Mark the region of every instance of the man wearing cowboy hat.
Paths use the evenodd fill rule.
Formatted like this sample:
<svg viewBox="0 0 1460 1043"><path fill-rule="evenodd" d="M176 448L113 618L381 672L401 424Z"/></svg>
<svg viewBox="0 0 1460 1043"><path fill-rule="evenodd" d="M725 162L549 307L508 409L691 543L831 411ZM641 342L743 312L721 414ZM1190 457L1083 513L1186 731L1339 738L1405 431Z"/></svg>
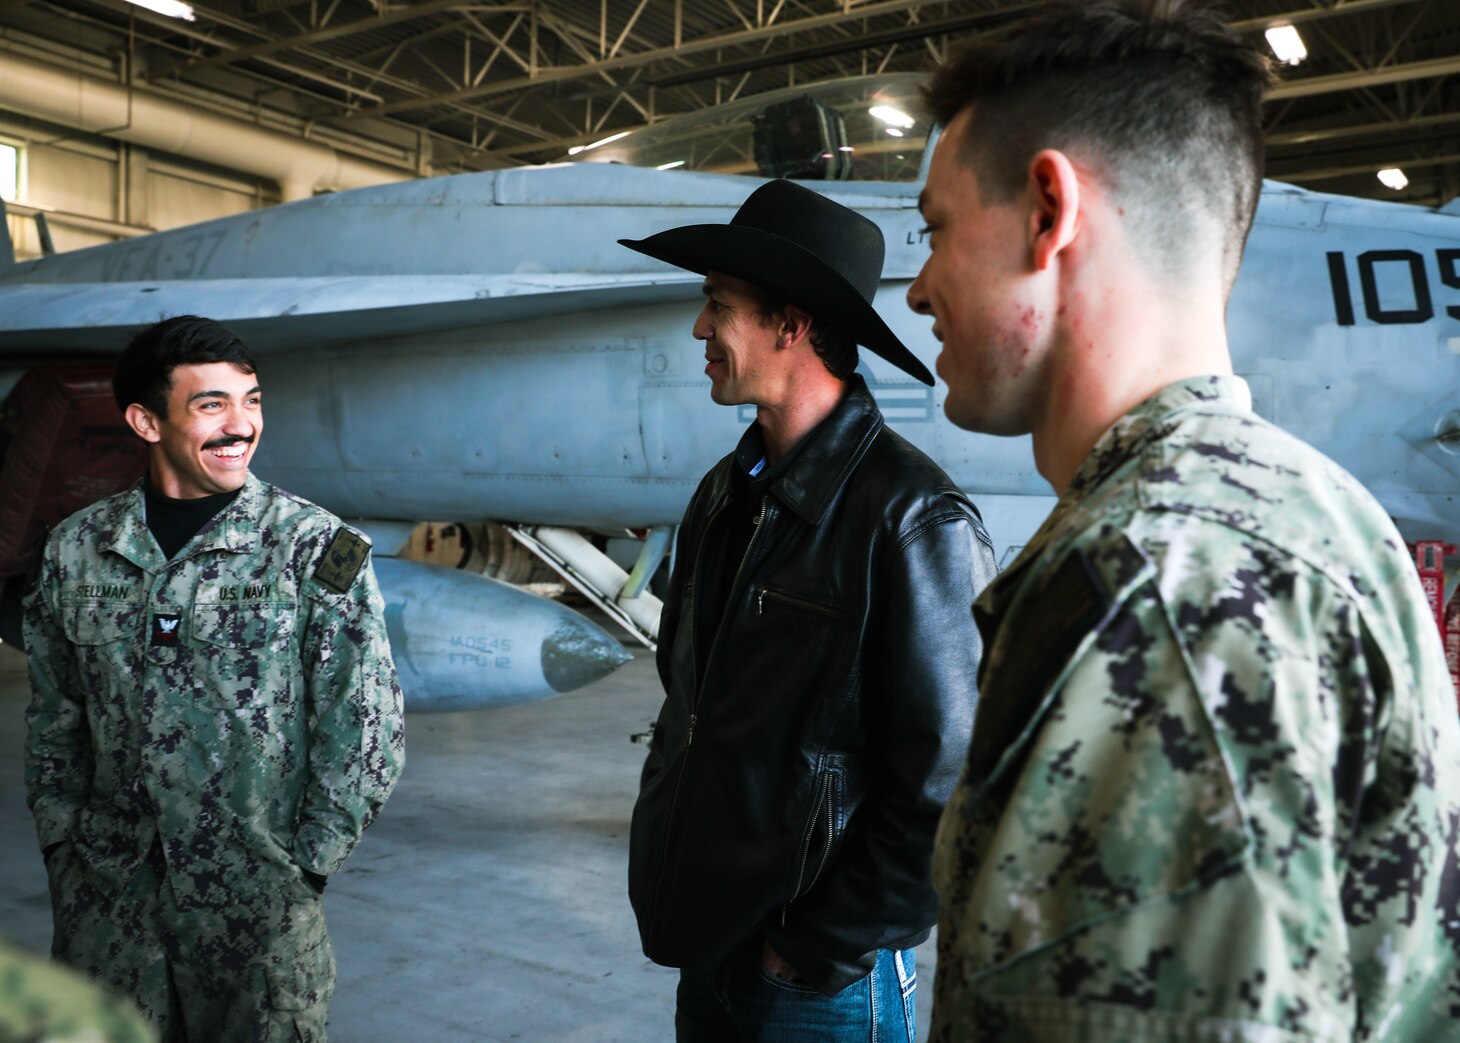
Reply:
<svg viewBox="0 0 1460 1043"><path fill-rule="evenodd" d="M646 956L681 970L675 1021L679 1040L915 1038L913 947L926 938L937 914L929 867L934 829L969 742L980 644L969 606L995 571L988 537L972 504L933 462L888 427L856 367L858 343L931 386L932 375L883 323L871 304L881 273L884 239L873 222L790 181L778 180L756 189L728 225L688 225L623 245L704 276L705 303L692 332L704 345L712 400L721 405L755 404L758 416L735 449L706 475L687 508L660 628L658 664L667 695L655 728L632 821L629 886Z"/></svg>

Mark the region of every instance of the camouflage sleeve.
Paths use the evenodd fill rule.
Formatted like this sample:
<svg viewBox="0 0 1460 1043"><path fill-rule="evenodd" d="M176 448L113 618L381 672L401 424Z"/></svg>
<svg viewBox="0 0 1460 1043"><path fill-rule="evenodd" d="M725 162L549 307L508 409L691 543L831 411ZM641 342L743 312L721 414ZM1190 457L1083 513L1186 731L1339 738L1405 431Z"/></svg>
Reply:
<svg viewBox="0 0 1460 1043"><path fill-rule="evenodd" d="M981 641L970 610L974 599L994 573L993 554L964 510L923 517L884 561L879 576L881 627L871 635L866 694L867 732L875 737L865 768L872 788L847 825L847 844L811 890L787 906L784 915L766 927L770 943L803 976L825 991L844 988L871 969L878 949L925 935L936 918L937 899L931 884L930 859L938 820L966 753L976 700Z"/></svg>
<svg viewBox="0 0 1460 1043"><path fill-rule="evenodd" d="M301 868L325 876L338 870L388 797L404 766L404 725L402 697L387 639L383 600L362 539L361 559L344 571L322 572L322 565L307 582L307 616L303 644L308 710L311 721L309 774L292 851Z"/></svg>
<svg viewBox="0 0 1460 1043"><path fill-rule="evenodd" d="M943 827L951 844L962 834L992 838L979 852L959 851L960 875L944 893L933 1039L1045 1040L1210 1039L1286 1041L1369 1037L1354 1017L1354 980L1394 978L1392 996L1416 996L1437 969L1437 947L1406 928L1394 932L1385 966L1365 965L1343 912L1362 899L1345 869L1367 845L1353 831L1381 810L1373 807L1384 720L1395 721L1387 668L1351 598L1325 578L1253 541L1186 535L1156 550L1160 568L1114 606L1074 659L1024 738L1008 773L969 797ZM1372 873L1379 926L1432 919L1438 880L1427 880L1413 841L1436 823L1401 825L1380 848ZM1379 804L1406 802L1390 793Z"/></svg>
<svg viewBox="0 0 1460 1043"><path fill-rule="evenodd" d="M88 795L93 769L89 727L74 646L68 641L60 621L58 601L61 580L54 554L48 546L39 579L25 600L23 630L33 696L26 715L28 731L25 753L25 780L29 805L35 817L40 847L44 849L65 839Z"/></svg>

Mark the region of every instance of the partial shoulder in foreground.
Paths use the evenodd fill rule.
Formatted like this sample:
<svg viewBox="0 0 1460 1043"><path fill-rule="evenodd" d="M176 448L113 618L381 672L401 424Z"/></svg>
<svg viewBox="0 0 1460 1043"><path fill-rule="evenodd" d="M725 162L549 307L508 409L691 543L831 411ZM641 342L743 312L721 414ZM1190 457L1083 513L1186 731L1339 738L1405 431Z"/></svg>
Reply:
<svg viewBox="0 0 1460 1043"><path fill-rule="evenodd" d="M1187 409L1142 465L1139 488L1141 507L1200 516L1261 540L1302 559L1319 571L1332 571L1335 561L1363 564L1381 555L1405 557L1404 543L1381 504L1352 475L1316 449L1276 425L1252 413L1218 407Z"/></svg>
<svg viewBox="0 0 1460 1043"><path fill-rule="evenodd" d="M1142 465L1139 483L1142 542L1163 547L1163 559L1200 562L1203 569L1227 575L1257 561L1270 586L1304 571L1320 576L1360 612L1367 628L1397 660L1428 669L1444 659L1436 630L1403 538L1381 505L1356 479L1322 453L1268 421L1241 411L1196 409L1188 412ZM1185 523L1191 518L1208 525L1198 532Z"/></svg>

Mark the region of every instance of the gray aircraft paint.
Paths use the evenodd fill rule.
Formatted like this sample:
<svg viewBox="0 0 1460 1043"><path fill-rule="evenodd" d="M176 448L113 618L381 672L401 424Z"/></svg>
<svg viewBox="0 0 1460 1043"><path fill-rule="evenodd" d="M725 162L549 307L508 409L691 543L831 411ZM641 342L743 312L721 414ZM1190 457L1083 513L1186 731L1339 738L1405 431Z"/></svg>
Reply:
<svg viewBox="0 0 1460 1043"><path fill-rule="evenodd" d="M260 474L349 518L517 522L611 529L675 523L701 474L732 446L753 411L718 407L709 402L701 349L688 332L700 304L699 280L616 245L674 225L727 221L760 178L586 164L452 176L346 192L16 265L0 273L0 365L13 366L116 351L133 330L166 315L195 311L236 329L261 359L268 425L254 465ZM1235 365L1252 385L1257 409L1337 460L1376 493L1409 539L1460 538L1460 233L1460 212L1340 198L1269 182L1228 314ZM1022 543L1054 502L1033 464L1029 440L971 435L952 426L943 414L944 386L929 390L866 352L861 365L891 424L937 459L979 502L1003 559ZM926 256L914 183L809 183L879 223L888 245L878 311L930 368L938 351L927 320L908 312L902 297Z"/></svg>
<svg viewBox="0 0 1460 1043"><path fill-rule="evenodd" d="M263 357L270 430L257 459L258 472L345 515L635 527L674 522L698 477L736 438L746 412L710 405L690 324L698 307L698 281L614 243L680 223L727 220L758 179L601 165L576 165L456 176L357 190L22 264L0 274L0 354L54 357L115 348L131 330L162 315L195 310L231 325ZM1455 538L1460 455L1435 437L1446 416L1460 408L1460 284L1451 254L1460 247L1460 216L1323 195L1269 183L1229 313L1236 366L1252 382L1258 409L1344 464L1381 497L1410 538ZM893 422L973 493L1048 498L1026 439L998 439L959 432L942 415L943 387L927 390L866 353L863 365ZM930 365L937 351L925 320L907 311L901 298L925 256L914 186L856 182L818 187L879 222L889 246L878 308L896 331ZM1430 298L1429 317L1378 323L1365 313L1361 259L1368 255L1381 319L1415 311L1414 265L1419 264ZM1356 321L1339 326L1328 254L1346 258Z"/></svg>

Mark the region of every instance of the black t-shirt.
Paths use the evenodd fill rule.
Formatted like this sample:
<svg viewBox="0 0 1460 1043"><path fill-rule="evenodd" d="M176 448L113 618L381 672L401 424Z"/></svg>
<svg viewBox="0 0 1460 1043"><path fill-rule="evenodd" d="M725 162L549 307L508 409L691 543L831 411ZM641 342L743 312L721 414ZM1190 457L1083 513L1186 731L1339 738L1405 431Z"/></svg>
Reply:
<svg viewBox="0 0 1460 1043"><path fill-rule="evenodd" d="M210 521L236 498L242 487L231 491L193 499L174 499L157 492L148 478L144 483L146 518L149 529L166 559L170 560Z"/></svg>

